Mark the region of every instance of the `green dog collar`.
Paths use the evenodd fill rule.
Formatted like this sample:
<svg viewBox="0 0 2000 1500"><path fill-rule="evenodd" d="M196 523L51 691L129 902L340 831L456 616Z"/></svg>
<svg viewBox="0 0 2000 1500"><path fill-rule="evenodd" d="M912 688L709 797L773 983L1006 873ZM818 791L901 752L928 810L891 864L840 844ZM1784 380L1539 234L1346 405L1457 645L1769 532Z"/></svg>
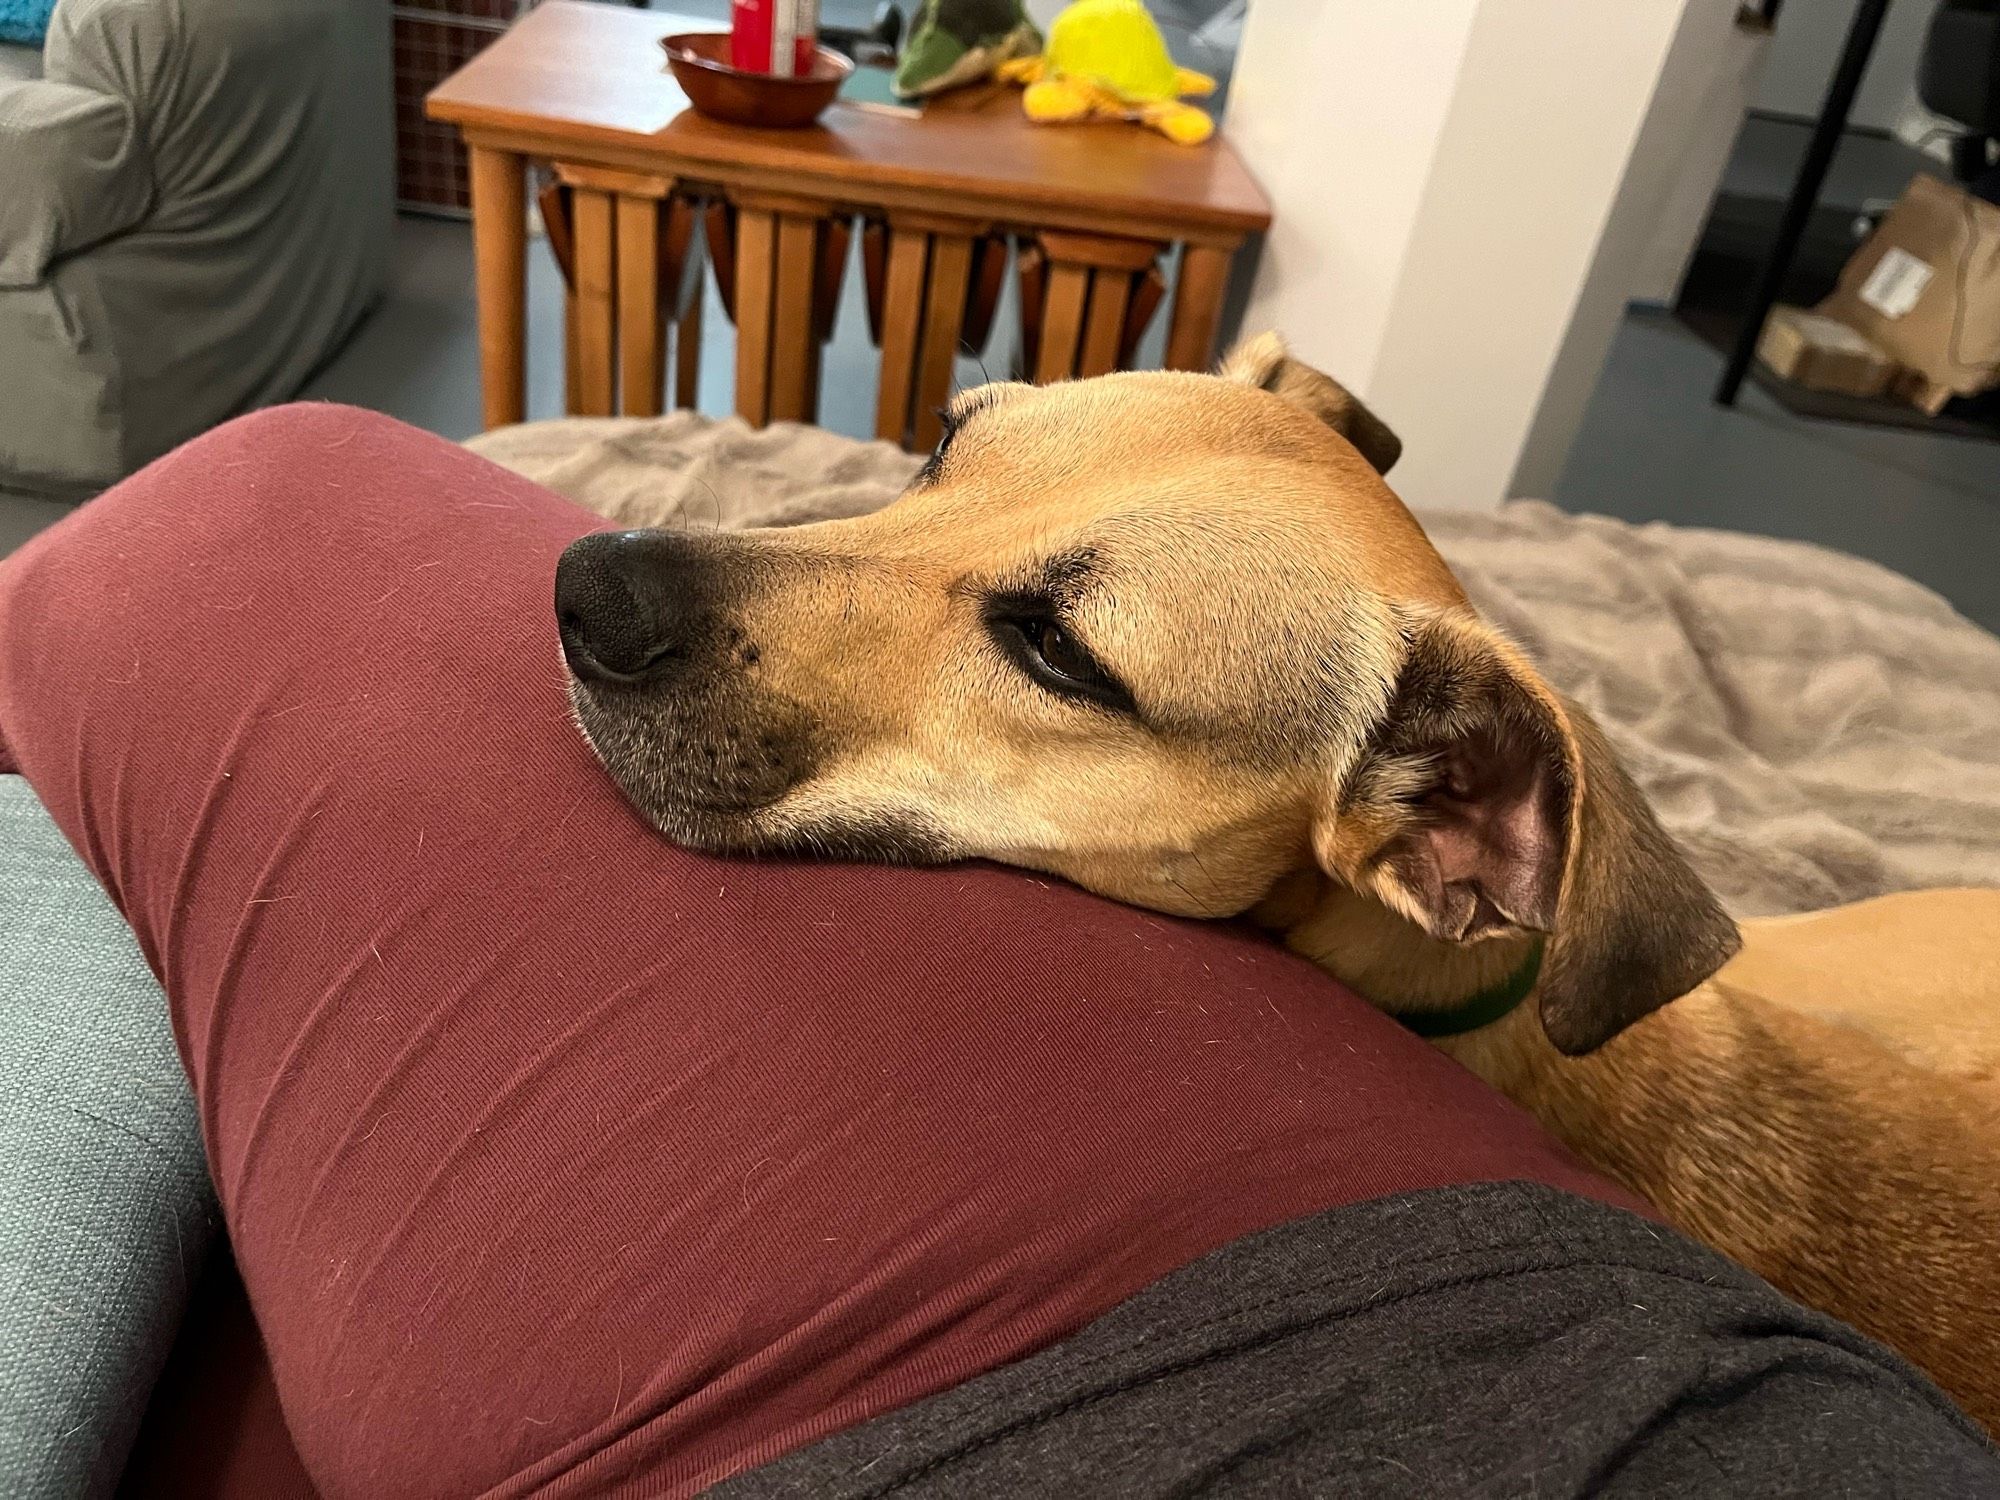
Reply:
<svg viewBox="0 0 2000 1500"><path fill-rule="evenodd" d="M1394 1019L1418 1036L1435 1039L1467 1034L1493 1024L1511 1013L1532 991L1539 976L1545 944L1538 939L1521 965L1508 976L1450 1008L1391 1013Z"/></svg>

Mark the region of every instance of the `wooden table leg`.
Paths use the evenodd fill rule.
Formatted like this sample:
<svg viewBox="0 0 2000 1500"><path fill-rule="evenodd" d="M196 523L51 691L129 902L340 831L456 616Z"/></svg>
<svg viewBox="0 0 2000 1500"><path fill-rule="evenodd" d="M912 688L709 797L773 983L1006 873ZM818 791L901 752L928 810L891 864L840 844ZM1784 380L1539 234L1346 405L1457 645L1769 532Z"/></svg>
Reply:
<svg viewBox="0 0 2000 1500"><path fill-rule="evenodd" d="M772 324L774 312L776 215L772 210L744 207L737 214L735 289L737 333L736 370L736 406L739 417L761 427L769 418Z"/></svg>
<svg viewBox="0 0 2000 1500"><path fill-rule="evenodd" d="M580 359L578 345L578 301L574 285L564 288L564 409L567 416L582 415L580 376Z"/></svg>
<svg viewBox="0 0 2000 1500"><path fill-rule="evenodd" d="M1131 368L1136 358L1137 349L1166 294L1166 278L1157 262L1146 267L1134 279L1128 299L1119 359L1119 368Z"/></svg>
<svg viewBox="0 0 2000 1500"><path fill-rule="evenodd" d="M912 426L914 447L920 451L935 447L943 433L939 410L949 398L965 314L974 240L968 235L940 232L934 236L925 306L924 329Z"/></svg>
<svg viewBox="0 0 2000 1500"><path fill-rule="evenodd" d="M807 362L805 421L818 423L825 349L834 336L850 250L854 240L854 224L845 211L835 211L832 216L818 219L811 313L812 333Z"/></svg>
<svg viewBox="0 0 2000 1500"><path fill-rule="evenodd" d="M777 228L774 310L771 332L770 420L807 421L818 345L813 303L818 271L816 220L802 215L782 214Z"/></svg>
<svg viewBox="0 0 2000 1500"><path fill-rule="evenodd" d="M525 325L526 321L526 205L525 164L520 154L477 145L469 147L484 426L489 429L523 420L526 413Z"/></svg>
<svg viewBox="0 0 2000 1500"><path fill-rule="evenodd" d="M1189 243L1183 251L1164 361L1167 369L1200 371L1208 369L1214 356L1214 341L1227 284L1231 253L1227 248Z"/></svg>
<svg viewBox="0 0 2000 1500"><path fill-rule="evenodd" d="M662 203L652 198L621 195L616 200L618 306L617 311L621 383L619 411L626 416L658 416L663 410L664 352L659 293L659 229Z"/></svg>
<svg viewBox="0 0 2000 1500"><path fill-rule="evenodd" d="M707 249L701 227L704 204L694 192L670 191L661 204L662 216L659 252L659 295L662 320L671 328L674 346L674 404L681 409L691 409L697 404Z"/></svg>
<svg viewBox="0 0 2000 1500"><path fill-rule="evenodd" d="M1128 299L1132 277L1131 273L1109 268L1100 268L1093 273L1078 368L1079 375L1086 378L1110 373L1118 368L1120 349L1123 340Z"/></svg>
<svg viewBox="0 0 2000 1500"><path fill-rule="evenodd" d="M1033 237L1034 261L1023 251L1024 334L1031 334L1036 351L1031 374L1037 383L1104 375L1121 367L1136 342L1134 315L1151 313L1153 304L1134 299L1134 288L1155 274L1159 255L1168 247L1158 240L1043 229ZM1025 299L1040 294L1039 325Z"/></svg>
<svg viewBox="0 0 2000 1500"><path fill-rule="evenodd" d="M675 407L690 410L697 406L702 334L704 295L702 286L698 283L686 309L675 328Z"/></svg>
<svg viewBox="0 0 2000 1500"><path fill-rule="evenodd" d="M1015 380L1032 380L1039 366L1042 326L1047 304L1048 255L1034 236L1028 235L1017 239L1015 262L1019 328L1017 352L1010 374Z"/></svg>
<svg viewBox="0 0 2000 1500"><path fill-rule="evenodd" d="M575 194L575 228L577 271L577 302L578 408L584 416L608 416L614 413L617 339L614 216L612 195L602 191L579 188Z"/></svg>
<svg viewBox="0 0 2000 1500"><path fill-rule="evenodd" d="M1091 273L1086 266L1072 263L1055 263L1050 266L1047 281L1048 288L1034 380L1038 384L1047 384L1070 378L1074 375Z"/></svg>
<svg viewBox="0 0 2000 1500"><path fill-rule="evenodd" d="M883 304L877 423L877 437L901 445L909 434L911 397L914 388L929 236L919 228L891 228Z"/></svg>
<svg viewBox="0 0 2000 1500"><path fill-rule="evenodd" d="M577 383L576 315L574 242L570 190L557 174L544 183L537 196L545 239L562 281L564 304L562 327L563 331L564 415L577 415Z"/></svg>

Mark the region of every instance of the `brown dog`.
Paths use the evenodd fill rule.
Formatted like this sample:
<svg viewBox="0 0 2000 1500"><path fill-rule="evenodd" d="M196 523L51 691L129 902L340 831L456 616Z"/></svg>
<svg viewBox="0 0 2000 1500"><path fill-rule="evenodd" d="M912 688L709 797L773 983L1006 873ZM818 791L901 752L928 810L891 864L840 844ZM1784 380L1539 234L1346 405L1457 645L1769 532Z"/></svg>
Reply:
<svg viewBox="0 0 2000 1500"><path fill-rule="evenodd" d="M1138 373L1051 387L989 386L958 398L944 443L907 494L877 515L786 530L699 535L660 531L592 535L569 548L558 572L557 609L578 720L615 780L665 833L693 847L930 862L977 855L1054 873L1114 898L1189 916L1252 914L1342 980L1427 1033L1699 1238L1905 1352L1990 1428L2000 1422L2000 891L1907 896L1737 931L1657 822L1591 722L1473 613L1454 578L1381 477L1400 445L1357 401L1266 337L1233 354L1220 377Z"/></svg>

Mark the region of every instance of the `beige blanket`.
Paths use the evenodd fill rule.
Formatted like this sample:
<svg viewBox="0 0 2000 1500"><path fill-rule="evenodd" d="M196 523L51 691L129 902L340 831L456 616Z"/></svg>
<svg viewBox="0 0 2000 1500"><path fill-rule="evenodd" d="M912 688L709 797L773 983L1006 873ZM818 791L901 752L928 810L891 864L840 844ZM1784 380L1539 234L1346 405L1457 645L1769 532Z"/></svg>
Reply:
<svg viewBox="0 0 2000 1500"><path fill-rule="evenodd" d="M1954 884L2000 885L2000 643L1924 588L1875 565L1803 544L1565 514L1541 502L1515 502L1494 513L1428 513L1422 521L1485 615L1526 646L1554 682L1602 720L1631 771L1717 891L1741 916L1809 910L1886 891ZM491 460L632 524L769 525L864 513L888 501L919 461L885 443L862 444L816 429L780 423L764 431L681 413L656 420L576 419L502 429L469 444Z"/></svg>

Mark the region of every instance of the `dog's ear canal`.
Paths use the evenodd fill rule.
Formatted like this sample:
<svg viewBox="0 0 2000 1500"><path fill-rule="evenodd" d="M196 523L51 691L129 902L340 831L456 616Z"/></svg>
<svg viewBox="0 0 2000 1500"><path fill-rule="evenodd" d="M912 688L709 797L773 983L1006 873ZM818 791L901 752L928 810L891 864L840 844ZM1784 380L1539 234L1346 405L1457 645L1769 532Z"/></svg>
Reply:
<svg viewBox="0 0 2000 1500"><path fill-rule="evenodd" d="M1379 474L1386 475L1402 454L1402 442L1393 430L1336 380L1291 356L1279 334L1266 332L1240 343L1224 358L1217 371L1222 377L1262 389L1300 406L1341 434Z"/></svg>
<svg viewBox="0 0 2000 1500"><path fill-rule="evenodd" d="M1436 937L1459 943L1510 930L1549 934L1539 985L1540 1018L1551 1043L1570 1055L1590 1051L1656 1008L1696 987L1738 951L1741 935L1653 814L1588 715L1559 699L1519 657L1470 616L1426 614L1405 618L1407 651L1390 703L1317 841L1320 862L1336 877L1402 913Z"/></svg>

